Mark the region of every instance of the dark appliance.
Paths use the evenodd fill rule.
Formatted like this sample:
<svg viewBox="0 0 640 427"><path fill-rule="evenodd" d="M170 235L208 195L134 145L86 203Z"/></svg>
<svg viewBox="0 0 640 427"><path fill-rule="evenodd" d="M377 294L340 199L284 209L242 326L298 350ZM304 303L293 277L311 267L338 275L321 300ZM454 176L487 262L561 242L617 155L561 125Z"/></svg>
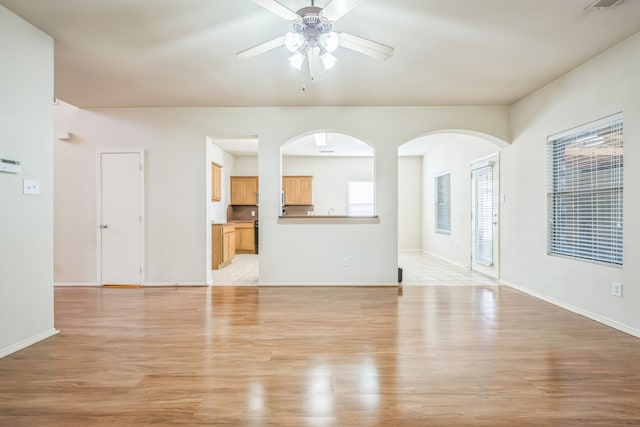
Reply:
<svg viewBox="0 0 640 427"><path fill-rule="evenodd" d="M259 236L259 222L260 221L256 220L254 222L254 234L255 250L255 254L258 254L259 246L259 240L258 242Z"/></svg>

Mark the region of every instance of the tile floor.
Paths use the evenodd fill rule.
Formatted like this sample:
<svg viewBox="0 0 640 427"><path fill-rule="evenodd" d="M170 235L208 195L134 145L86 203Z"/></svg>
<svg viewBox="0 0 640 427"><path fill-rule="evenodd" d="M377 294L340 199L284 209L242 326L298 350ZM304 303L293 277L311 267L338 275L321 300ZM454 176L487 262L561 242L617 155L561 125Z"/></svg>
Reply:
<svg viewBox="0 0 640 427"><path fill-rule="evenodd" d="M398 264L403 270L403 286L494 286L498 284L496 280L482 274L457 266L435 257L419 252L400 251L398 255ZM258 286L258 255L240 254L235 257L230 265L220 270L213 270L213 285L238 286Z"/></svg>
<svg viewBox="0 0 640 427"><path fill-rule="evenodd" d="M494 279L483 274L455 265L436 257L419 252L400 251L398 255L398 263L399 267L403 268L403 286L495 286L499 283Z"/></svg>
<svg viewBox="0 0 640 427"><path fill-rule="evenodd" d="M258 255L254 254L237 254L233 259L231 264L219 270L213 270L212 276L214 286L258 286Z"/></svg>

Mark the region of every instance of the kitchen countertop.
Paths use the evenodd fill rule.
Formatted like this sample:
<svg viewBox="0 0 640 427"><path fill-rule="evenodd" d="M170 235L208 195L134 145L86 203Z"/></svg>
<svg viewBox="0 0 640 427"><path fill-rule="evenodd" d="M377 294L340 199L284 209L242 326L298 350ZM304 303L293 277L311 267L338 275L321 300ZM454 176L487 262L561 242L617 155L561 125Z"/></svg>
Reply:
<svg viewBox="0 0 640 427"><path fill-rule="evenodd" d="M376 224L380 223L379 216L359 216L337 215L287 215L278 217L278 223L285 224Z"/></svg>

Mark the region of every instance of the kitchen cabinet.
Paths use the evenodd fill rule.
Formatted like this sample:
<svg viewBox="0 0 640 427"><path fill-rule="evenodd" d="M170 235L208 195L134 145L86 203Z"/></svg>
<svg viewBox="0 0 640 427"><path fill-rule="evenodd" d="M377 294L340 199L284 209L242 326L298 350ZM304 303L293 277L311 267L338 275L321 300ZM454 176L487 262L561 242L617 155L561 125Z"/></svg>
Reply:
<svg viewBox="0 0 640 427"><path fill-rule="evenodd" d="M211 161L211 201L221 201L221 188L222 166L219 165Z"/></svg>
<svg viewBox="0 0 640 427"><path fill-rule="evenodd" d="M258 193L258 176L233 176L230 178L231 196L231 205L257 205L258 199L257 193Z"/></svg>
<svg viewBox="0 0 640 427"><path fill-rule="evenodd" d="M235 255L236 251L235 224L212 224L212 269L217 270L229 264Z"/></svg>
<svg viewBox="0 0 640 427"><path fill-rule="evenodd" d="M282 186L284 193L284 205L312 205L313 203L312 191L313 177L311 176L283 176L282 181Z"/></svg>
<svg viewBox="0 0 640 427"><path fill-rule="evenodd" d="M250 221L251 222L236 222L235 227L235 235L236 253L247 254L255 254L255 245L254 222Z"/></svg>

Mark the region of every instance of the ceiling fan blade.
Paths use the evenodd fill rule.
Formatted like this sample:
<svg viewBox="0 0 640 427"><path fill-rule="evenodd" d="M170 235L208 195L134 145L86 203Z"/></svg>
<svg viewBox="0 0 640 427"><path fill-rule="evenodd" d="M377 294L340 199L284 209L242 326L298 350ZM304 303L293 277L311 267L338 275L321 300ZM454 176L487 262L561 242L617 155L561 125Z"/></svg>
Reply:
<svg viewBox="0 0 640 427"><path fill-rule="evenodd" d="M274 0L253 0L253 2L259 5L277 15L287 20L293 21L300 18L297 14L286 7L280 3Z"/></svg>
<svg viewBox="0 0 640 427"><path fill-rule="evenodd" d="M324 8L321 13L324 17L333 22L338 20L345 15L360 3L363 1L361 0L333 0Z"/></svg>
<svg viewBox="0 0 640 427"><path fill-rule="evenodd" d="M274 39L257 45L236 53L237 57L241 59L249 59L264 53L281 46L284 45L284 35Z"/></svg>
<svg viewBox="0 0 640 427"><path fill-rule="evenodd" d="M320 57L320 50L317 46L308 50L307 52L310 75L312 80L319 80L323 72L323 68Z"/></svg>
<svg viewBox="0 0 640 427"><path fill-rule="evenodd" d="M339 32L339 45L341 46L375 58L385 60L393 56L394 48L386 45L344 32Z"/></svg>

